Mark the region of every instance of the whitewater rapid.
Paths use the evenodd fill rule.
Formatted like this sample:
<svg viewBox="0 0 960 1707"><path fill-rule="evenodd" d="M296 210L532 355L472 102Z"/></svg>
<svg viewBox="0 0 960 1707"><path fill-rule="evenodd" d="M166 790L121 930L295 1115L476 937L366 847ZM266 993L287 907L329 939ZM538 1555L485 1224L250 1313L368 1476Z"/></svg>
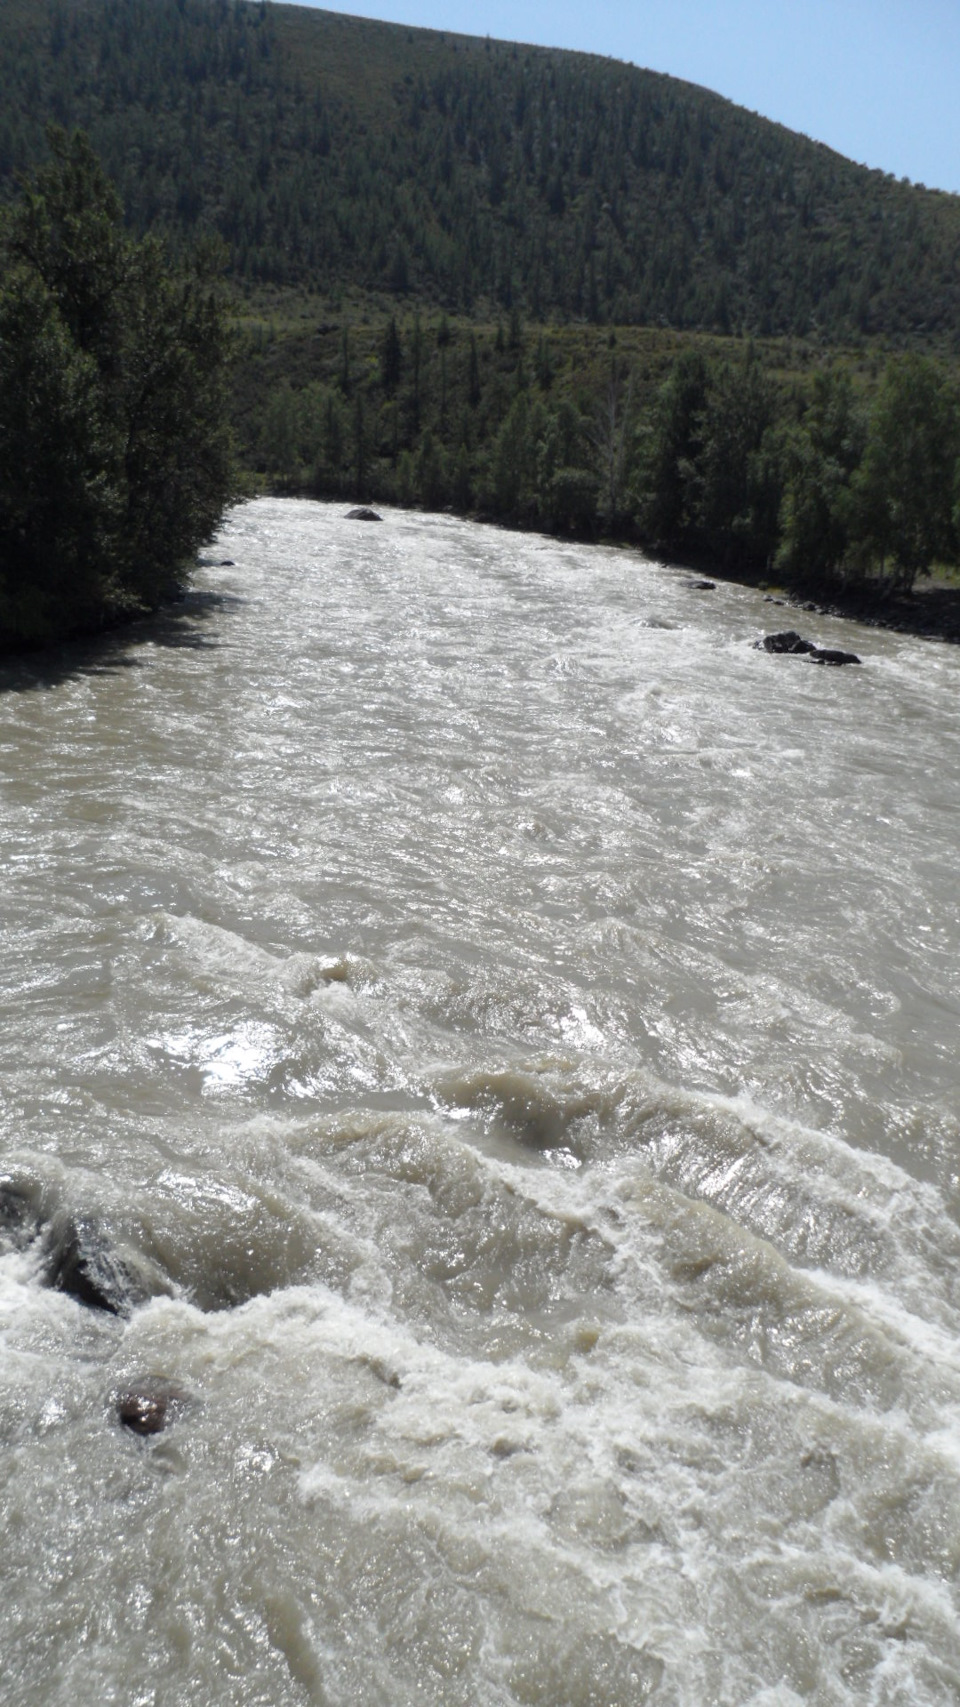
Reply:
<svg viewBox="0 0 960 1707"><path fill-rule="evenodd" d="M4 1707L635 1707L947 1707L960 1699L960 987L960 652L781 608L736 585L699 590L688 573L609 550L388 510L379 525L347 521L340 506L262 499L233 511L183 609L133 634L7 664L0 675L0 1037L4 1089L0 1181L0 1696ZM83 1227L131 1286L122 1314L93 1309L48 1283L50 1238L67 1224ZM142 1440L118 1422L117 1394L159 1378L180 1396L169 1430ZM758 635L786 625L861 655L860 668L831 669L753 649Z"/></svg>

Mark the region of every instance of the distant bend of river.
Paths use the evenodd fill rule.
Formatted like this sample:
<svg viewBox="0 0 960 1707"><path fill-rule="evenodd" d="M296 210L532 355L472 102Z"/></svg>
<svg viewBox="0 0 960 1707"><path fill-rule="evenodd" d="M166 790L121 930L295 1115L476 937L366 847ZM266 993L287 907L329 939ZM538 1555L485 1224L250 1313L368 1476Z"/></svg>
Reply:
<svg viewBox="0 0 960 1707"><path fill-rule="evenodd" d="M708 591L630 551L584 547L434 517L387 512L379 526L347 521L340 506L262 499L232 513L183 616L148 637L7 667L0 695L3 1139L0 1190L0 1699L11 1707L732 1707L955 1707L960 1695L960 1029L960 651L804 616L811 638L860 652L862 668L830 669L752 649L758 634L798 621L736 585ZM113 1317L43 1283L51 1230L71 1224L139 1288L130 1314ZM167 1431L143 1440L117 1422L117 1394L162 1378L183 1401Z"/></svg>

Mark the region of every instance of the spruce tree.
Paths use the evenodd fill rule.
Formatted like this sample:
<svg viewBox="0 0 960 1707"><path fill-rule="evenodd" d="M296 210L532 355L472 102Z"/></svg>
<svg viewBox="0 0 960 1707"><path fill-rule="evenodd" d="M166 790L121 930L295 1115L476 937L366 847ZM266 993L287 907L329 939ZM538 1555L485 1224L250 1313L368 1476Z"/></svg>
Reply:
<svg viewBox="0 0 960 1707"><path fill-rule="evenodd" d="M212 533L233 490L231 446L226 420L225 377L228 335L222 312L202 270L172 274L156 240L134 241L125 234L119 200L84 135L49 131L50 158L9 218L5 235L0 303L0 644L43 642L153 607L183 587L197 548Z"/></svg>

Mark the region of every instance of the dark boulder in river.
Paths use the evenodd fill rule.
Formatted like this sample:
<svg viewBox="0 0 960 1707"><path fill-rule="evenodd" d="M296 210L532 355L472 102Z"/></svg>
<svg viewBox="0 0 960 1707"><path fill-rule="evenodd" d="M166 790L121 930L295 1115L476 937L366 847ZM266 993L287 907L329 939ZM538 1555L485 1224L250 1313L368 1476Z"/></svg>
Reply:
<svg viewBox="0 0 960 1707"><path fill-rule="evenodd" d="M83 1306L118 1316L127 1316L150 1296L171 1290L170 1282L155 1266L132 1251L118 1252L115 1242L97 1216L75 1213L62 1206L50 1211L41 1182L0 1177L0 1249L24 1249L38 1243L40 1256L37 1278L48 1287L65 1293Z"/></svg>
<svg viewBox="0 0 960 1707"><path fill-rule="evenodd" d="M188 1397L182 1390L163 1378L150 1378L122 1390L116 1397L116 1414L121 1424L138 1435L147 1436L161 1433L180 1416Z"/></svg>
<svg viewBox="0 0 960 1707"><path fill-rule="evenodd" d="M767 635L754 643L756 649L761 649L769 653L782 654L813 654L816 649L813 643L804 639L797 632L790 630Z"/></svg>
<svg viewBox="0 0 960 1707"><path fill-rule="evenodd" d="M820 648L813 648L810 654L811 662L823 665L831 665L838 666L850 664L860 664L861 660L858 655L838 649Z"/></svg>
<svg viewBox="0 0 960 1707"><path fill-rule="evenodd" d="M346 519L369 522L378 522L382 519L380 515L372 509L368 507L359 507L348 512Z"/></svg>
<svg viewBox="0 0 960 1707"><path fill-rule="evenodd" d="M688 583L689 590L708 591L716 590L716 583L706 579L695 581Z"/></svg>
<svg viewBox="0 0 960 1707"><path fill-rule="evenodd" d="M110 1248L100 1228L94 1221L66 1218L52 1222L46 1237L47 1251L46 1276L49 1286L66 1293L84 1306L119 1316L128 1315L136 1304L143 1301L142 1292L128 1267Z"/></svg>

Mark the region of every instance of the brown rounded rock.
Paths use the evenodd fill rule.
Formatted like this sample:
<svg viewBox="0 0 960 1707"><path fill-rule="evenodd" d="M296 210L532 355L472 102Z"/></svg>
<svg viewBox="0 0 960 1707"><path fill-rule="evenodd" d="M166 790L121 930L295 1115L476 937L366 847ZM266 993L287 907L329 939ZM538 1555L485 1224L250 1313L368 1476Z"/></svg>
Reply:
<svg viewBox="0 0 960 1707"><path fill-rule="evenodd" d="M121 1424L140 1436L154 1435L164 1431L181 1414L186 1398L183 1391L164 1379L158 1378L137 1383L121 1391L116 1398L116 1413Z"/></svg>

